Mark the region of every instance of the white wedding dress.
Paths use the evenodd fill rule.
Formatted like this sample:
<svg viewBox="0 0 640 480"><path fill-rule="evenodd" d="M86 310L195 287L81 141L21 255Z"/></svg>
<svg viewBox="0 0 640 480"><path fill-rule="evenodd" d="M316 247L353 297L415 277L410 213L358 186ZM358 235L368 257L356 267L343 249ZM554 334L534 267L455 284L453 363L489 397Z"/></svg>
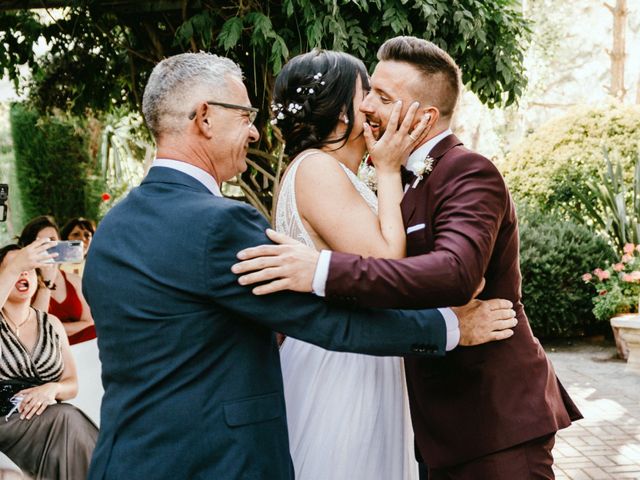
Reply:
<svg viewBox="0 0 640 480"><path fill-rule="evenodd" d="M377 357L357 354L328 351L314 345L288 337L282 345L280 352L285 394L290 447L297 480L416 480L418 476L405 380L403 359L395 357ZM298 213L294 186L297 168L312 152L308 152L294 161L284 179L279 193L275 222L276 229L310 246L314 245ZM340 163L345 173L373 211L377 213L377 197L356 175Z"/></svg>

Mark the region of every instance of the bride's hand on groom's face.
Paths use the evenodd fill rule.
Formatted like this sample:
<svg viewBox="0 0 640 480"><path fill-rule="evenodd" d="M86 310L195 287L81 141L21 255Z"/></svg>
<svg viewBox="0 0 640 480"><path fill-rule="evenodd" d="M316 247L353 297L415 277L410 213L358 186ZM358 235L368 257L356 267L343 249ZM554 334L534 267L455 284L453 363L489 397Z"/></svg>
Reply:
<svg viewBox="0 0 640 480"><path fill-rule="evenodd" d="M258 296L284 290L289 290L301 292L311 292L319 252L314 249L294 240L287 236L268 229L266 234L277 245L262 245L238 251L237 258L242 261L233 265L231 269L233 273L240 275L238 282L242 285L262 284L251 291Z"/></svg>
<svg viewBox="0 0 640 480"><path fill-rule="evenodd" d="M429 124L430 115L424 113L416 126L412 128L420 107L419 102L412 102L402 122L400 124L400 116L402 108L402 101L397 101L394 106L384 133L376 140L368 124L364 123L364 135L370 157L378 173L387 172L399 172L400 166L404 164L413 150L427 138L430 128Z"/></svg>

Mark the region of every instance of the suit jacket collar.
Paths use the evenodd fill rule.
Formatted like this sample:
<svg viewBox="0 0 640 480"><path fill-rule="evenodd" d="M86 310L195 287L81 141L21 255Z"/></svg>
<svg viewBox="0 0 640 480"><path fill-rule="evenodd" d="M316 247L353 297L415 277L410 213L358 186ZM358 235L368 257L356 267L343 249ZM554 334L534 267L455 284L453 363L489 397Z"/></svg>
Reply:
<svg viewBox="0 0 640 480"><path fill-rule="evenodd" d="M443 157L448 151L457 146L464 145L453 133L444 138L434 146L430 153L431 157L437 160Z"/></svg>
<svg viewBox="0 0 640 480"><path fill-rule="evenodd" d="M413 218L417 203L417 202L422 200L424 195L421 191L427 179L423 179L421 183L417 185L417 188L409 188L405 194L401 203L401 210L405 227L409 227ZM435 161L434 170L437 166L437 164L442 157L455 147L463 145L461 141L452 133L444 138L434 146L429 154Z"/></svg>
<svg viewBox="0 0 640 480"><path fill-rule="evenodd" d="M406 168L412 172L416 172L416 166L421 166L427 156L431 156L432 149L443 139L452 134L451 128L448 128L424 143L411 153L406 163Z"/></svg>
<svg viewBox="0 0 640 480"><path fill-rule="evenodd" d="M205 193L212 194L208 188L195 178L185 173L168 167L154 166L149 171L147 175L140 184L142 185L156 183L161 183L178 185L193 189Z"/></svg>
<svg viewBox="0 0 640 480"><path fill-rule="evenodd" d="M216 196L222 196L219 185L213 175L201 168L187 162L165 158L156 158L152 164L151 167L157 166L171 168L184 173L200 181L210 192Z"/></svg>

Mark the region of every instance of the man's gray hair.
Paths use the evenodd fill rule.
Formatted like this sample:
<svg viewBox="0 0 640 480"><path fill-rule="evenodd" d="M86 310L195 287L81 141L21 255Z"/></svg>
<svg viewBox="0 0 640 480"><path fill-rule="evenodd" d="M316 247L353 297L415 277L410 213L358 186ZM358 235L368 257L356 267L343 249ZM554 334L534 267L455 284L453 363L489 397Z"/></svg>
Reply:
<svg viewBox="0 0 640 480"><path fill-rule="evenodd" d="M214 101L226 90L228 76L235 77L242 81L242 72L239 66L229 59L212 54L202 52L198 53L185 53L172 56L163 60L155 66L146 85L143 97L142 109L145 120L156 141L162 134L177 133L182 132L189 120L188 116L196 106L198 101Z"/></svg>

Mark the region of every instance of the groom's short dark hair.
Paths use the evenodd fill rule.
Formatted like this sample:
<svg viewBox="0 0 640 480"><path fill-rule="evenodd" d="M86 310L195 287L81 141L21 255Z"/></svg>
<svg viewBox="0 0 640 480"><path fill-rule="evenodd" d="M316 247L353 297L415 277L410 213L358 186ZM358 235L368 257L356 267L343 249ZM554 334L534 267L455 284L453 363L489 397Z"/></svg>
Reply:
<svg viewBox="0 0 640 480"><path fill-rule="evenodd" d="M440 110L440 114L444 117L450 117L453 113L461 90L460 69L450 55L433 43L426 40L410 36L399 36L387 40L378 51L377 56L380 61L392 61L405 62L415 67L430 81L429 90L426 94L430 101Z"/></svg>

